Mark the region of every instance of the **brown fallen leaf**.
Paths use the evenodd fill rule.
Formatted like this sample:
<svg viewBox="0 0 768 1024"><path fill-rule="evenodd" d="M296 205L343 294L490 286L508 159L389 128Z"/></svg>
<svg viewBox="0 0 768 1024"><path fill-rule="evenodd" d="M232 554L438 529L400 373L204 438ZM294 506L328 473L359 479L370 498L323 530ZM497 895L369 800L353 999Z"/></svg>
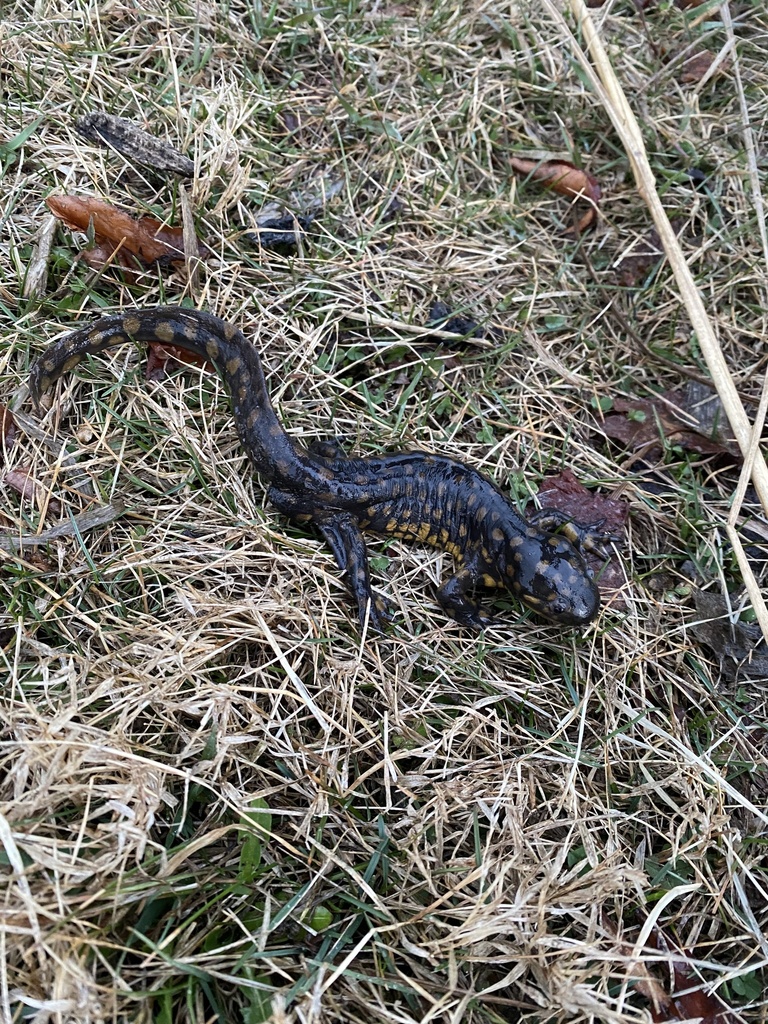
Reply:
<svg viewBox="0 0 768 1024"><path fill-rule="evenodd" d="M616 269L618 283L626 287L635 287L665 255L659 234L655 229L651 229L645 238L637 242L630 251L628 255L621 259ZM680 217L673 217L670 222L673 229L679 237L685 228L687 223L685 219ZM693 176L696 171L690 170L689 175Z"/></svg>
<svg viewBox="0 0 768 1024"><path fill-rule="evenodd" d="M761 628L754 623L731 622L730 611L736 601L729 605L718 592L695 590L693 596L696 611L694 621L690 622L687 629L697 642L706 646L719 661L723 678L730 684L768 679L768 648L763 638Z"/></svg>
<svg viewBox="0 0 768 1024"><path fill-rule="evenodd" d="M602 193L600 186L596 178L568 161L560 159L546 160L535 160L512 155L509 159L512 168L517 172L561 194L589 201L590 206L575 226L565 232L578 234L593 224L597 218L597 209Z"/></svg>
<svg viewBox="0 0 768 1024"><path fill-rule="evenodd" d="M94 270L100 270L113 263L122 268L125 272L127 280L132 284L136 278L135 272L140 266L139 260L123 249L116 249L111 242L102 242L79 252L78 257Z"/></svg>
<svg viewBox="0 0 768 1024"><path fill-rule="evenodd" d="M698 1020L700 1024L736 1024L738 1018L714 991L707 991L702 980L686 962L692 958L685 951L676 947L670 963L671 974L668 994L660 985L651 1004L651 1015L655 1024L664 1024L668 1022ZM660 929L655 928L652 934L653 943L659 951L670 953L670 944Z"/></svg>
<svg viewBox="0 0 768 1024"><path fill-rule="evenodd" d="M35 548L25 553L24 560L37 571L41 573L51 573L56 571L56 562L47 554L37 548ZM3 547L3 538L0 536L0 547ZM3 549L10 550L17 550L9 547Z"/></svg>
<svg viewBox="0 0 768 1024"><path fill-rule="evenodd" d="M95 238L95 247L82 253L91 266L102 267L116 256L121 265L135 268L138 264L129 258L126 265L125 257L131 256L146 265L158 262L183 262L185 258L183 232L181 227L170 227L149 216L134 217L122 210L94 197L52 196L46 201L53 213L73 230L85 232L92 230ZM207 248L198 242L198 254L201 258L207 256Z"/></svg>
<svg viewBox="0 0 768 1024"><path fill-rule="evenodd" d="M664 253L659 234L655 229L651 229L645 239L637 244L630 254L622 259L616 269L616 276L619 284L625 287L635 287L661 259Z"/></svg>
<svg viewBox="0 0 768 1024"><path fill-rule="evenodd" d="M17 492L26 500L35 501L38 507L46 507L49 512L59 515L61 508L60 503L56 500L48 497L48 490L34 478L31 467L22 466L15 469L9 470L3 475L3 482Z"/></svg>
<svg viewBox="0 0 768 1024"><path fill-rule="evenodd" d="M571 469L564 469L561 473L544 478L539 489L539 498L543 506L554 508L567 513L576 521L582 523L590 523L601 521L606 532L613 534L621 534L626 526L628 515L628 506L623 502L603 496L589 490L581 483Z"/></svg>
<svg viewBox="0 0 768 1024"><path fill-rule="evenodd" d="M697 412L698 401L690 402L683 391L670 391L653 400L637 399L628 400L619 398L613 400L614 414L605 416L602 426L605 435L633 449L648 448L652 450L661 446L662 438L671 444L702 455L729 455L736 458L740 457L738 446L725 435L718 435L716 428L704 415Z"/></svg>
<svg viewBox="0 0 768 1024"><path fill-rule="evenodd" d="M145 370L145 380L162 380L166 375L166 365L170 359L183 364L214 370L213 364L203 356L197 353L183 349L178 346L156 342L150 342L148 346L147 360Z"/></svg>
<svg viewBox="0 0 768 1024"><path fill-rule="evenodd" d="M716 59L716 55L707 49L693 55L683 63L679 77L680 82L686 84L697 84L707 75ZM729 62L727 58L722 60L716 69L715 75L723 74L727 69Z"/></svg>

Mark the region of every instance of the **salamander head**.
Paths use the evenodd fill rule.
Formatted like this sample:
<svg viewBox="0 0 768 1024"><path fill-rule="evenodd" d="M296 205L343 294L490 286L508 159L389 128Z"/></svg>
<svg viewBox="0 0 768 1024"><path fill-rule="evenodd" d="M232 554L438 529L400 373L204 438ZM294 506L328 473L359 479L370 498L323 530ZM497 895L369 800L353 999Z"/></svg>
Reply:
<svg viewBox="0 0 768 1024"><path fill-rule="evenodd" d="M599 592L582 555L565 537L546 533L539 533L527 538L512 549L508 572L513 576L512 591L529 607L548 620L567 626L586 625L596 617L600 606Z"/></svg>

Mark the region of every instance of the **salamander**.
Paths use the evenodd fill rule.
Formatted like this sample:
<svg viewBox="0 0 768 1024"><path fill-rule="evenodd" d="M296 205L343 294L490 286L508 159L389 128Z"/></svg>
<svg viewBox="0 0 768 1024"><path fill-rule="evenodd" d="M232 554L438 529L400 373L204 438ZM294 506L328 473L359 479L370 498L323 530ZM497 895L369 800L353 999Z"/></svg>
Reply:
<svg viewBox="0 0 768 1024"><path fill-rule="evenodd" d="M373 598L363 531L422 542L448 551L456 561L455 571L437 590L437 599L446 613L465 626L485 628L492 620L482 611L477 590L503 587L550 622L577 627L593 621L600 608L599 593L582 551L595 549L604 555L599 523L588 526L572 523L562 513L546 509L526 520L496 484L471 467L449 457L417 450L371 457L348 457L335 439L304 446L292 438L281 425L270 400L258 351L236 327L209 313L171 306L132 311L102 319L58 339L41 355L30 373L30 391L34 405L59 376L73 368L85 355L129 342L162 342L202 355L215 365L228 388L236 430L254 468L269 482L267 497L275 508L300 524L313 524L326 540L355 600L361 625L380 630L389 615L386 606Z"/></svg>

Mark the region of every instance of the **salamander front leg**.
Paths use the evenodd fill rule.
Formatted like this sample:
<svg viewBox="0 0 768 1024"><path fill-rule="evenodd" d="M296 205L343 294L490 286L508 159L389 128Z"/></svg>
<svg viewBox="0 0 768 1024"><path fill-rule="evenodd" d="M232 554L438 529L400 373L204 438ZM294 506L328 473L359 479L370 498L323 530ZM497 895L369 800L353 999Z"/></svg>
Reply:
<svg viewBox="0 0 768 1024"><path fill-rule="evenodd" d="M620 543L621 538L603 530L605 520L602 519L592 523L586 524L575 521L563 511L544 507L527 517L530 524L542 530L563 535L578 549L585 552L593 551L606 560L612 555L605 545L611 543Z"/></svg>
<svg viewBox="0 0 768 1024"><path fill-rule="evenodd" d="M477 628L484 628L492 624L493 620L481 612L479 602L467 593L477 585L477 574L471 567L465 566L444 582L436 592L437 600L446 613L462 625Z"/></svg>

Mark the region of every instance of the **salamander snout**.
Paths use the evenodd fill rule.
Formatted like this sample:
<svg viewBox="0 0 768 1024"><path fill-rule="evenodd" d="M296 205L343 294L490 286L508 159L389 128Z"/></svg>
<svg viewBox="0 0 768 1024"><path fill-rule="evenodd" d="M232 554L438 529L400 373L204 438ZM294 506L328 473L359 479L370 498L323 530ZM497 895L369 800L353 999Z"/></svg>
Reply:
<svg viewBox="0 0 768 1024"><path fill-rule="evenodd" d="M533 605L537 611L545 617L562 625L573 626L586 625L594 619L598 612L600 605L600 599L597 588L591 579L584 577L576 587L570 587L567 594L559 594L552 599L542 604Z"/></svg>

